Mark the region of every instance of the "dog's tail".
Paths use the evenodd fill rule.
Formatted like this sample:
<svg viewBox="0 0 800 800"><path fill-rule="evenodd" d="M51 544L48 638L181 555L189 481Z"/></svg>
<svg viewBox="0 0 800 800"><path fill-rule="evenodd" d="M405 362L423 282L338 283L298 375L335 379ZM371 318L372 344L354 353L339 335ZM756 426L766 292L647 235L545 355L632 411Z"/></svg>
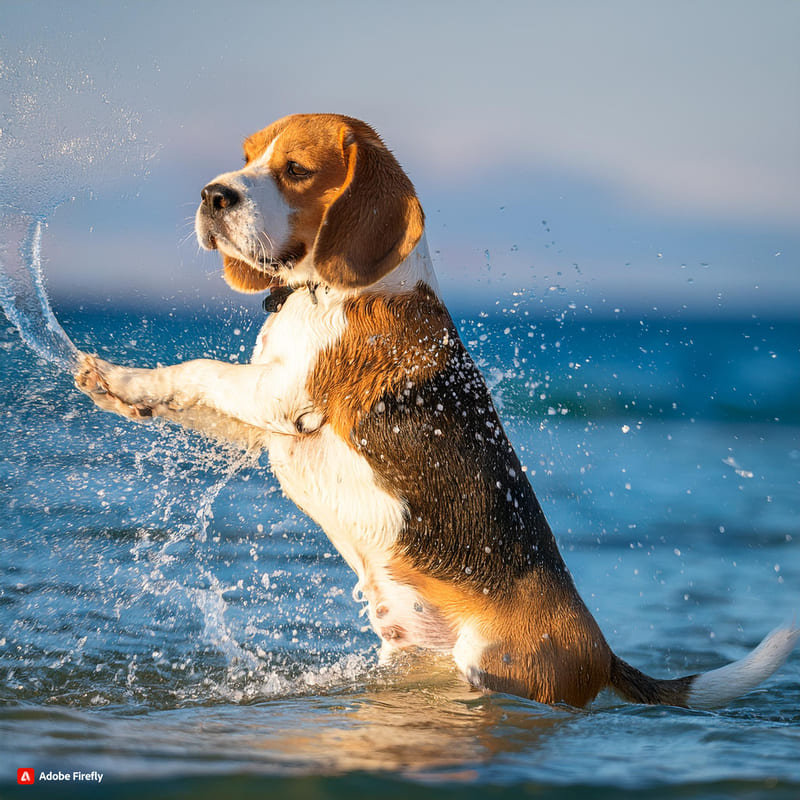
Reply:
<svg viewBox="0 0 800 800"><path fill-rule="evenodd" d="M635 703L668 705L701 708L709 708L722 705L752 689L768 677L781 666L800 639L800 628L793 626L774 630L745 658L708 672L671 680L653 679L613 655L612 660L610 686L625 699Z"/></svg>

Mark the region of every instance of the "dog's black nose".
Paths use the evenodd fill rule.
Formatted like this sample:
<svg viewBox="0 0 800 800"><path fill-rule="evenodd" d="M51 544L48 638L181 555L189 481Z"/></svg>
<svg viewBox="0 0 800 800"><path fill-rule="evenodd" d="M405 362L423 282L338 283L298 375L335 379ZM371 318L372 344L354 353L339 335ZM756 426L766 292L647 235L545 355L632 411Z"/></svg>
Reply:
<svg viewBox="0 0 800 800"><path fill-rule="evenodd" d="M214 211L226 209L236 205L241 199L239 192L232 188L221 183L212 183L202 188L201 195L204 204Z"/></svg>

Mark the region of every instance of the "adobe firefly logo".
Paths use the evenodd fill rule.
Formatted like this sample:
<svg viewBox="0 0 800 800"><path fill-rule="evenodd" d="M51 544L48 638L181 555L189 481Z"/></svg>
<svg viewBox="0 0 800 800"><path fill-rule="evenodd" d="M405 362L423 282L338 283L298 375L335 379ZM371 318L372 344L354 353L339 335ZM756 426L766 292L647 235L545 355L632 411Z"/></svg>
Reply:
<svg viewBox="0 0 800 800"><path fill-rule="evenodd" d="M17 771L17 783L23 785L32 785L35 781L35 771L31 768L19 768Z"/></svg>

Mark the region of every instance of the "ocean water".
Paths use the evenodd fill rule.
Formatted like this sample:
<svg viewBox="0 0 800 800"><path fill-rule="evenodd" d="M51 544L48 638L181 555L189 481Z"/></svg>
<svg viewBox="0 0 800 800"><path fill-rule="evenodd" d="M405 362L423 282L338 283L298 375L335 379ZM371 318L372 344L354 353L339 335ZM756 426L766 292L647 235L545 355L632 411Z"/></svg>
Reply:
<svg viewBox="0 0 800 800"><path fill-rule="evenodd" d="M509 696L481 694L464 685L446 659L415 653L388 667L377 666L377 644L351 594L355 579L321 532L282 495L265 462L164 424L137 425L96 410L64 373L32 353L0 318L0 797L112 794L117 797L456 797L665 798L800 797L800 652L762 686L723 709L708 711L639 707L603 695L588 709L550 708ZM471 317L454 313L465 340L485 374L581 592L617 654L652 675L668 677L709 669L743 656L774 626L796 620L800 603L800 323L764 320L598 319L538 313L519 305ZM58 318L79 347L120 362L148 366L201 356L245 360L262 317L221 306L193 312L57 309ZM17 787L17 768L46 772L103 772L102 785L74 781Z"/></svg>

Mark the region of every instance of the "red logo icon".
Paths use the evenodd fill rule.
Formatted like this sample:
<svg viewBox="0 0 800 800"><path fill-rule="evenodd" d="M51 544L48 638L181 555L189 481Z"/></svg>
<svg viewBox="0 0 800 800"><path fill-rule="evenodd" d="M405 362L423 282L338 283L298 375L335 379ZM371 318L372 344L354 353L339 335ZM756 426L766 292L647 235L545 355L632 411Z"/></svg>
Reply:
<svg viewBox="0 0 800 800"><path fill-rule="evenodd" d="M17 771L17 783L23 785L30 785L34 784L35 778L35 771L31 768L19 768Z"/></svg>

